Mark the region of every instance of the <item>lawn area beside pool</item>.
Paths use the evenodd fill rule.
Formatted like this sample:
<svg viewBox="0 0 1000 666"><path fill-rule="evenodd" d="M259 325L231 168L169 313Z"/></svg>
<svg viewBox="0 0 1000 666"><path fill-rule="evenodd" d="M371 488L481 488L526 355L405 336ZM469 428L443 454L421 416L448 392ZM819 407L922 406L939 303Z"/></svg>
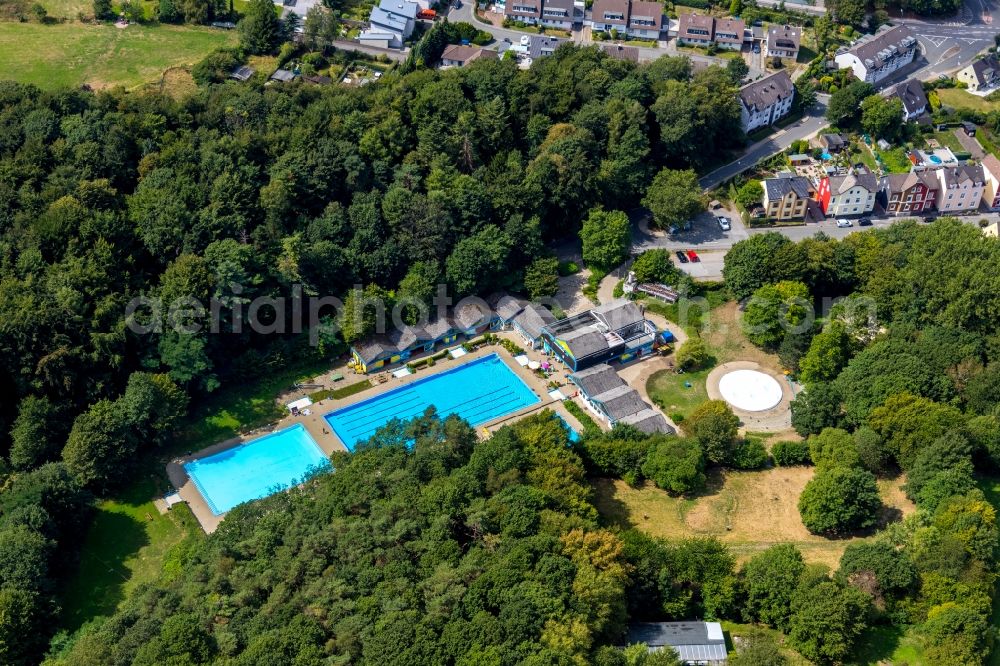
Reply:
<svg viewBox="0 0 1000 666"><path fill-rule="evenodd" d="M48 89L79 86L85 84L98 88L117 86L132 87L158 79L168 68L194 64L216 48L235 44L238 36L235 32L199 26L150 26L132 25L123 30L107 24L96 25L72 23L46 25L34 23L0 22L0 53L4 54L4 77Z"/></svg>
<svg viewBox="0 0 1000 666"><path fill-rule="evenodd" d="M695 407L708 399L706 384L706 378L711 369L706 369L701 371L678 374L670 370L661 370L655 373L649 378L646 388L648 394L655 404L666 414L672 418L678 413L687 416Z"/></svg>

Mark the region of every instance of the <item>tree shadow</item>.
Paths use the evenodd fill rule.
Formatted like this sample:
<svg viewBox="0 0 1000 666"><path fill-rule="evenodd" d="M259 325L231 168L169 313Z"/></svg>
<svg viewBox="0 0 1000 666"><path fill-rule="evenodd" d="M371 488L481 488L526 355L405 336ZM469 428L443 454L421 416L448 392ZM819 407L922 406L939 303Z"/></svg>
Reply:
<svg viewBox="0 0 1000 666"><path fill-rule="evenodd" d="M859 638L853 651L854 659L848 663L857 664L867 664L888 663L893 654L900 644L904 633L903 629L889 625L876 625L868 628Z"/></svg>
<svg viewBox="0 0 1000 666"><path fill-rule="evenodd" d="M61 626L72 633L85 622L96 617L113 613L124 597L124 587L132 575L125 565L126 560L150 542L145 525L133 516L120 512L98 509L81 553L78 570L68 583L65 593L65 611Z"/></svg>

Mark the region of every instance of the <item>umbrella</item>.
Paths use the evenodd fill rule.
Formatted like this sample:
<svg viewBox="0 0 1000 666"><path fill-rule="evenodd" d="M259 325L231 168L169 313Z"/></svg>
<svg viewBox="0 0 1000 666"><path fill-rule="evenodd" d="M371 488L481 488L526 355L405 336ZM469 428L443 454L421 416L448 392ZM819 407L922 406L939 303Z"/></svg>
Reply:
<svg viewBox="0 0 1000 666"><path fill-rule="evenodd" d="M541 364L537 361L532 361L528 363L528 368L532 370L536 370L540 368Z"/></svg>

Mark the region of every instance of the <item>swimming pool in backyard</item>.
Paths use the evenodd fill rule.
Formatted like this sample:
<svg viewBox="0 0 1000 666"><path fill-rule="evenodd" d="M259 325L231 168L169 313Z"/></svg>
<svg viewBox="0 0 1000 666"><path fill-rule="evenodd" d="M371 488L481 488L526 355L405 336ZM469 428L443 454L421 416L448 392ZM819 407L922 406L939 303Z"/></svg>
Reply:
<svg viewBox="0 0 1000 666"><path fill-rule="evenodd" d="M495 353L447 371L408 384L385 393L329 413L325 417L331 428L348 450L353 451L357 444L368 439L381 427L393 419L405 420L422 415L429 406L434 406L441 418L454 414L476 426L517 411L541 401L530 389Z"/></svg>
<svg viewBox="0 0 1000 666"><path fill-rule="evenodd" d="M195 484L214 515L223 514L239 504L268 496L301 481L313 470L330 467L328 458L300 423L213 455L186 463L184 469Z"/></svg>

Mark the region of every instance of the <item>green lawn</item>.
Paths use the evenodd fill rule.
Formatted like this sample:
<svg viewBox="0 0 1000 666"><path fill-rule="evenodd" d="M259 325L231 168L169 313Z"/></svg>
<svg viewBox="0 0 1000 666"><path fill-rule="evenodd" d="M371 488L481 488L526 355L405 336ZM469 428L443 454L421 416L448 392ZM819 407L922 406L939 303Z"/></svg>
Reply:
<svg viewBox="0 0 1000 666"><path fill-rule="evenodd" d="M151 498L162 495L167 483L161 474L148 474L121 493L117 498L100 502L81 551L80 565L76 575L70 579L65 592L61 627L71 632L93 618L111 614L125 597L140 584L152 582L160 578L163 572L178 568L186 542L204 537L187 505L177 505L165 515L161 515L154 506Z"/></svg>
<svg viewBox="0 0 1000 666"><path fill-rule="evenodd" d="M647 382L646 389L651 399L667 414L672 416L677 413L687 416L695 407L708 399L706 387L706 378L710 370L677 374L669 370L662 370L653 374ZM685 384L690 383L690 388Z"/></svg>
<svg viewBox="0 0 1000 666"><path fill-rule="evenodd" d="M932 134L930 138L937 140L941 145L957 153L960 152L966 152L959 142L953 131L949 129L942 132L936 132Z"/></svg>
<svg viewBox="0 0 1000 666"><path fill-rule="evenodd" d="M954 108L966 108L985 113L994 110L1000 109L1000 103L994 102L990 102L981 97L974 95L963 89L953 88L948 89L943 88L936 91L942 104Z"/></svg>
<svg viewBox="0 0 1000 666"><path fill-rule="evenodd" d="M4 54L4 76L21 82L32 83L44 88L72 87L87 83L96 88L120 85L130 87L159 79L164 70L173 67L193 64L214 49L237 41L235 32L195 26L130 26L122 30L111 25L91 25L76 23L45 25L30 23L2 22L0 26L0 53Z"/></svg>

